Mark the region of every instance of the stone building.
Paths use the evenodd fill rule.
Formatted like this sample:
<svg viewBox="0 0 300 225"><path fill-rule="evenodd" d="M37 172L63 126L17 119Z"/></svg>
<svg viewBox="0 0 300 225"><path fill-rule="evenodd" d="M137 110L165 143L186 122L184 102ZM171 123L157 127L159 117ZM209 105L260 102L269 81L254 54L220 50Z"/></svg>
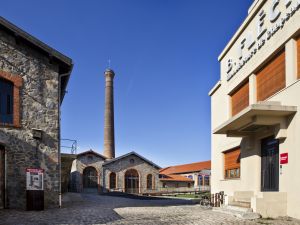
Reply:
<svg viewBox="0 0 300 225"><path fill-rule="evenodd" d="M202 191L206 191L210 190L210 185L211 165L211 161L202 161L204 162L199 162L187 164L171 166L164 168L160 170L160 181L163 182L162 187L185 187L194 188Z"/></svg>
<svg viewBox="0 0 300 225"><path fill-rule="evenodd" d="M299 195L300 185L299 173L300 169L300 156L299 152L300 140L300 115L298 111L300 107L299 95L300 91L300 0L277 1L255 0L249 10L245 20L234 35L219 57L221 71L220 79L209 94L211 98L212 152L212 193L225 192L226 198L225 204L231 206L242 206L265 217L291 216L300 219L300 199Z"/></svg>
<svg viewBox="0 0 300 225"><path fill-rule="evenodd" d="M68 81L72 68L72 60L38 40L1 17L0 18L0 136L0 208L26 208L26 169L31 168L38 168L44 170L44 189L45 207L59 207L60 181L60 108Z"/></svg>
<svg viewBox="0 0 300 225"><path fill-rule="evenodd" d="M111 192L124 192L138 194L148 193L152 192L160 186L159 177L159 166L145 158L135 152L131 152L127 154L115 158L114 122L113 85L113 80L115 76L114 72L109 69L105 71L105 112L104 135L104 148L103 155L91 150L74 155L63 154L63 167L68 171L63 171L64 176L62 180L65 180L63 189L78 192L96 192L100 193ZM67 163L74 157L72 165Z"/></svg>

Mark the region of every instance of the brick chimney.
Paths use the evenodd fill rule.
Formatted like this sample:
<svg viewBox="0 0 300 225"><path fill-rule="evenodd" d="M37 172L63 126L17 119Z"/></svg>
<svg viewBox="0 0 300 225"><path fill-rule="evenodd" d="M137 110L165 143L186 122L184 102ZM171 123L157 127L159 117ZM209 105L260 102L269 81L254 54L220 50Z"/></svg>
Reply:
<svg viewBox="0 0 300 225"><path fill-rule="evenodd" d="M113 81L115 74L113 70L109 69L108 68L105 72L105 115L104 136L104 151L103 155L107 157L109 159L115 158L115 149L114 128L114 111L113 90Z"/></svg>

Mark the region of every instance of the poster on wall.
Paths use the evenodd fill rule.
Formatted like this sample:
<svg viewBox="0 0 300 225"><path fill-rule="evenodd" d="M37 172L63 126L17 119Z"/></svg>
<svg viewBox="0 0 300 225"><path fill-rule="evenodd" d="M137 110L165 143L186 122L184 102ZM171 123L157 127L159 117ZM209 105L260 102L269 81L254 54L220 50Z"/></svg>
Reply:
<svg viewBox="0 0 300 225"><path fill-rule="evenodd" d="M44 171L43 169L27 168L26 171L26 189L29 190L44 190L43 181Z"/></svg>

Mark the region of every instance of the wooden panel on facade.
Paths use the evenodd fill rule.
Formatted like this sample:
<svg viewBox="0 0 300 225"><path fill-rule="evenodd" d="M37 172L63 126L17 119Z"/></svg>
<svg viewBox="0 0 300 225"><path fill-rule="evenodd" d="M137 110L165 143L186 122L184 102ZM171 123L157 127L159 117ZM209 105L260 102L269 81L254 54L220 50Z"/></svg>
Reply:
<svg viewBox="0 0 300 225"><path fill-rule="evenodd" d="M300 38L298 38L297 43L297 66L298 64L297 69L298 67L297 72L297 78L300 79Z"/></svg>
<svg viewBox="0 0 300 225"><path fill-rule="evenodd" d="M259 101L263 101L277 92L284 88L285 88L286 84L285 71L285 53L284 51L280 53L274 58L262 69L257 73L256 82L257 80L257 100Z"/></svg>
<svg viewBox="0 0 300 225"><path fill-rule="evenodd" d="M247 82L232 94L231 95L231 102L232 112L232 116L236 115L238 113L248 106L249 106L249 82Z"/></svg>
<svg viewBox="0 0 300 225"><path fill-rule="evenodd" d="M224 152L224 158L225 166L225 170L232 169L240 168L240 147L233 149L226 152Z"/></svg>

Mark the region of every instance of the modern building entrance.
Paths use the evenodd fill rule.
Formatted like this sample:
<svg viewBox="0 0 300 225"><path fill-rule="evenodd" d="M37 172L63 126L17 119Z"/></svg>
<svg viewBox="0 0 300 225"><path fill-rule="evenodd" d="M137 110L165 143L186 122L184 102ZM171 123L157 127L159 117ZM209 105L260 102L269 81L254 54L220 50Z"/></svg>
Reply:
<svg viewBox="0 0 300 225"><path fill-rule="evenodd" d="M271 191L269 192L274 192L279 191L279 141L273 137L268 137L270 138L263 139L261 143L261 191L266 192Z"/></svg>
<svg viewBox="0 0 300 225"><path fill-rule="evenodd" d="M0 145L0 209L4 208L5 204L5 151L4 146Z"/></svg>
<svg viewBox="0 0 300 225"><path fill-rule="evenodd" d="M125 192L127 193L134 194L138 194L139 192L139 175L137 171L133 169L129 169L125 174Z"/></svg>
<svg viewBox="0 0 300 225"><path fill-rule="evenodd" d="M83 188L86 189L97 189L98 185L98 174L95 168L93 167L88 167L83 170Z"/></svg>

